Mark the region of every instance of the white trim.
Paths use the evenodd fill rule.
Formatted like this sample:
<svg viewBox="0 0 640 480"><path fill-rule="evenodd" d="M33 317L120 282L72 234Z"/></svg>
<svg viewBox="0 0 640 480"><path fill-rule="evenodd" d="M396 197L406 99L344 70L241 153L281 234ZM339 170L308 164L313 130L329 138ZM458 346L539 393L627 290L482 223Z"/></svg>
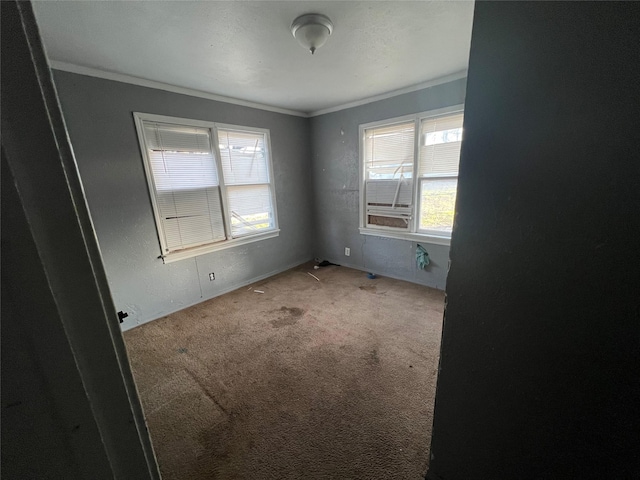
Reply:
<svg viewBox="0 0 640 480"><path fill-rule="evenodd" d="M432 80L382 94L365 98L355 101L324 109L308 112L307 117L313 117L330 113L359 106L394 97L400 95L447 83L467 77L467 69L453 74L437 78Z"/></svg>
<svg viewBox="0 0 640 480"><path fill-rule="evenodd" d="M109 80L181 94L211 100L294 116L308 118L335 112L367 104L443 84L468 77L466 70L403 88L324 109L306 112L267 105L255 102L219 95L185 87L178 86L125 74L98 69L50 59L49 64L52 69L98 78Z"/></svg>
<svg viewBox="0 0 640 480"><path fill-rule="evenodd" d="M196 97L238 105L278 113L302 117L309 117L308 113L258 103L225 96L208 93L203 91L174 85L124 74L97 69L54 60L50 60L50 67L54 69L77 74L135 85L145 87Z"/></svg>
<svg viewBox="0 0 640 480"><path fill-rule="evenodd" d="M420 166L420 138L422 134L422 121L426 119L449 115L459 112L464 112L464 104L457 104L438 109L371 122L359 125L359 179L360 185L359 230L361 234L400 239L442 245L450 245L450 236L442 236L419 229L420 223L420 213L421 203L420 199L421 181L425 178L417 176ZM391 227L378 226L374 227L367 223L367 211L365 203L366 169L364 162L364 143L366 130L407 122L413 120L415 129L414 142L414 152L413 187L412 197L413 199L411 224L407 230ZM458 178L458 175L437 175L437 178Z"/></svg>
<svg viewBox="0 0 640 480"><path fill-rule="evenodd" d="M364 135L364 130L374 127L381 127L390 126L398 124L407 123L410 121L415 121L416 114L409 114L387 119L365 123L360 125L362 129Z"/></svg>
<svg viewBox="0 0 640 480"><path fill-rule="evenodd" d="M221 198L221 202L225 235L225 241L231 240L231 214L230 216L228 197L226 185L222 180L224 176L224 173L222 165L222 160L220 155L219 140L217 128L211 128L212 142L215 147L214 151L215 161L215 166L217 173ZM168 263L166 259L164 263Z"/></svg>
<svg viewBox="0 0 640 480"><path fill-rule="evenodd" d="M160 248L161 256L166 250L166 239L157 201L157 191L150 165L144 132L143 120L147 118L141 114L134 112L133 116L141 154L143 160L143 164L148 191L152 205L152 209L156 225L156 230Z"/></svg>
<svg viewBox="0 0 640 480"><path fill-rule="evenodd" d="M175 251L160 257L165 264L214 252L271 238L279 236L280 229L270 230L268 232L225 240L219 242L191 248L179 251Z"/></svg>
<svg viewBox="0 0 640 480"><path fill-rule="evenodd" d="M420 182L418 178L418 174L420 169L420 143L422 134L421 131L421 119L416 118L414 125L415 130L414 135L414 158L413 167L414 165L412 181L413 179L413 197L411 226L410 227L412 232L417 232L420 220L419 221L420 213Z"/></svg>
<svg viewBox="0 0 640 480"><path fill-rule="evenodd" d="M454 113L460 112L464 112L464 104L456 104L453 105L420 113L416 115L418 121L421 121L425 119L448 115Z"/></svg>
<svg viewBox="0 0 640 480"><path fill-rule="evenodd" d="M359 148L358 152L359 174L359 228L361 229L365 227L366 221L365 194L364 190L366 182L366 169L364 163L365 130L365 125L359 125Z"/></svg>
<svg viewBox="0 0 640 480"><path fill-rule="evenodd" d="M242 132L251 132L263 134L265 139L266 152L268 165L268 183L254 184L255 185L269 185L272 205L273 222L273 226L276 231L279 231L279 223L277 210L276 193L272 148L270 138L270 130L265 128L255 127L249 127L232 124L218 123L216 121L214 130L215 146L216 153L220 159L219 164L219 178L221 178L221 184L224 190L224 198L228 198L226 193L227 189L222 168L221 157L219 146L218 129ZM228 205L228 201L225 201L223 207L228 224L228 230L230 236L231 234L231 218ZM241 185L231 185L232 187Z"/></svg>
<svg viewBox="0 0 640 480"><path fill-rule="evenodd" d="M271 148L270 133L269 129L257 127L248 127L231 124L215 123L216 152L220 159L220 173L221 183L224 184L225 194L224 198L228 198L226 194L227 185L224 180L224 175L222 170L221 155L219 148L218 129L240 132L247 132L258 133L264 135L268 167L268 183L250 184L253 185L268 185L270 190L270 195L272 204L273 224L273 229L279 232L279 224L277 210L275 179L273 165L273 157ZM229 233L231 236L231 217L228 211L228 199L224 207L229 220ZM244 186L239 184L229 186Z"/></svg>
<svg viewBox="0 0 640 480"><path fill-rule="evenodd" d="M244 126L239 125L215 122L216 127L222 129L226 130L230 130L240 132L252 132L265 134L269 134L270 130L265 128Z"/></svg>
<svg viewBox="0 0 640 480"><path fill-rule="evenodd" d="M218 123L211 121L191 119L187 118L162 115L140 112L133 112L135 116L139 117L144 120L155 122L172 124L171 123L189 126L192 126L206 128L214 128Z"/></svg>
<svg viewBox="0 0 640 480"><path fill-rule="evenodd" d="M269 129L228 124L137 112L133 112L136 129L155 220L160 249L160 257L165 264L265 239L277 237L280 231L279 226L275 193L275 178L273 174L273 164ZM221 193L221 202L225 227L226 239L195 246L178 251L168 252L165 232L161 214L157 202L157 191L148 155L144 130L143 121L149 121L169 124L207 128L210 132L210 141L215 144L210 146L218 174L218 187ZM268 185L272 202L273 228L266 231L254 234L247 234L233 239L232 234L228 203L229 203L221 162L221 156L219 146L218 129L246 132L252 132L264 135L268 159L268 166L269 182L260 185Z"/></svg>
<svg viewBox="0 0 640 480"><path fill-rule="evenodd" d="M266 130L265 136L267 149L268 163L269 168L268 173L268 178L270 186L272 208L272 212L274 220L274 228L279 232L279 226L278 211L276 197L276 190L274 169L273 162L273 153L272 149L270 131Z"/></svg>
<svg viewBox="0 0 640 480"><path fill-rule="evenodd" d="M397 239L423 243L449 246L452 238L425 234L415 232L403 232L388 230L380 230L362 227L358 229L360 234L374 236Z"/></svg>

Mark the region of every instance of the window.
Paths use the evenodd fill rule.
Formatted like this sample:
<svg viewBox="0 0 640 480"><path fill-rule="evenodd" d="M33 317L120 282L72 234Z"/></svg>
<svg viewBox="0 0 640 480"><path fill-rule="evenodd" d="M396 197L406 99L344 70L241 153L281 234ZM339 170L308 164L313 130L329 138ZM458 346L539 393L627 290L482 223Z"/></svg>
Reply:
<svg viewBox="0 0 640 480"><path fill-rule="evenodd" d="M161 248L161 255L165 263L278 235L277 219L268 130L219 124L146 114L134 113Z"/></svg>
<svg viewBox="0 0 640 480"><path fill-rule="evenodd" d="M443 244L449 244L453 224L463 120L462 106L458 106L437 111L424 113L360 126L362 167L361 172L361 219L360 232L364 234L419 240Z"/></svg>

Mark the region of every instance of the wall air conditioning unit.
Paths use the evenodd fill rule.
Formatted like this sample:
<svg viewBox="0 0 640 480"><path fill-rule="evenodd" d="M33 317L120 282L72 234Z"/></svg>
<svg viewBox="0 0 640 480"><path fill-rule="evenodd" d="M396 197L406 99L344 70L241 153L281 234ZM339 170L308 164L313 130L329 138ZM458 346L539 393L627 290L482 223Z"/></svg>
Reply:
<svg viewBox="0 0 640 480"><path fill-rule="evenodd" d="M413 179L399 178L401 179L366 179L365 190L366 212L366 221L367 227L382 227L404 229L408 229L413 215L413 208L412 204L413 192Z"/></svg>

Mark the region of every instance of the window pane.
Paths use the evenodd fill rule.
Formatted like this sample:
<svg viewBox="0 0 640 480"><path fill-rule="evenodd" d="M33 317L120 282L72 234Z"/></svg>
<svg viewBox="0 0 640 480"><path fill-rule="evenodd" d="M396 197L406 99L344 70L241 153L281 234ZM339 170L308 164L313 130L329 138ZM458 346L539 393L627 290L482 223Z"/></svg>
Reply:
<svg viewBox="0 0 640 480"><path fill-rule="evenodd" d="M421 185L420 230L426 230L438 233L450 234L452 230L457 187L457 179L422 179Z"/></svg>
<svg viewBox="0 0 640 480"><path fill-rule="evenodd" d="M427 146L455 142L460 142L462 139L462 128L454 128L456 129L443 130L432 132L426 132L424 140L424 145Z"/></svg>
<svg viewBox="0 0 640 480"><path fill-rule="evenodd" d="M455 114L421 120L420 160L418 172L419 176L434 175L457 175L459 162L462 136L463 113L455 113Z"/></svg>
<svg viewBox="0 0 640 480"><path fill-rule="evenodd" d="M372 205L392 207L406 207L412 205L413 181L410 179L406 180L367 180L365 184L365 193L367 205Z"/></svg>
<svg viewBox="0 0 640 480"><path fill-rule="evenodd" d="M165 253L226 239L217 171L214 154L211 148L210 129L145 121L143 124L149 169L153 178L157 212L160 219L164 241Z"/></svg>
<svg viewBox="0 0 640 480"><path fill-rule="evenodd" d="M260 184L269 183L268 160L265 142L265 135L261 133L218 129L218 137L224 181L226 185Z"/></svg>
<svg viewBox="0 0 640 480"><path fill-rule="evenodd" d="M269 185L250 185L246 186L227 186L227 192L231 222L232 237L260 232L274 228L274 218Z"/></svg>
<svg viewBox="0 0 640 480"><path fill-rule="evenodd" d="M168 124L159 122L143 121L144 125L146 144L150 150L159 151L189 152L196 153L211 153L210 133L208 128Z"/></svg>
<svg viewBox="0 0 640 480"><path fill-rule="evenodd" d="M157 204L162 217L167 247L171 250L181 249L213 241L218 241L226 239L224 227L219 187L213 187L191 190L183 190L171 192L157 192Z"/></svg>
<svg viewBox="0 0 640 480"><path fill-rule="evenodd" d="M174 152L149 150L148 156L153 175L155 186L158 191L190 190L196 188L205 188L219 186L214 157L211 153Z"/></svg>
<svg viewBox="0 0 640 480"><path fill-rule="evenodd" d="M386 179L411 178L413 174L415 127L415 123L411 121L406 123L376 127L365 130L364 161L367 179Z"/></svg>

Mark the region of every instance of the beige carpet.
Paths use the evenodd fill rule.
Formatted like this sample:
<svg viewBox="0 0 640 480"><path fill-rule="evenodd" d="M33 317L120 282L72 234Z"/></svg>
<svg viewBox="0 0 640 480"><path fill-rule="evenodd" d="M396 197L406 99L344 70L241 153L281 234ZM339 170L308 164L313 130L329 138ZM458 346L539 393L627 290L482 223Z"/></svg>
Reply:
<svg viewBox="0 0 640 480"><path fill-rule="evenodd" d="M442 321L444 294L437 290L387 278L368 279L364 272L333 266L315 270L308 264L131 330L124 335L163 479L422 479L426 473ZM307 271L321 279L318 283Z"/></svg>

